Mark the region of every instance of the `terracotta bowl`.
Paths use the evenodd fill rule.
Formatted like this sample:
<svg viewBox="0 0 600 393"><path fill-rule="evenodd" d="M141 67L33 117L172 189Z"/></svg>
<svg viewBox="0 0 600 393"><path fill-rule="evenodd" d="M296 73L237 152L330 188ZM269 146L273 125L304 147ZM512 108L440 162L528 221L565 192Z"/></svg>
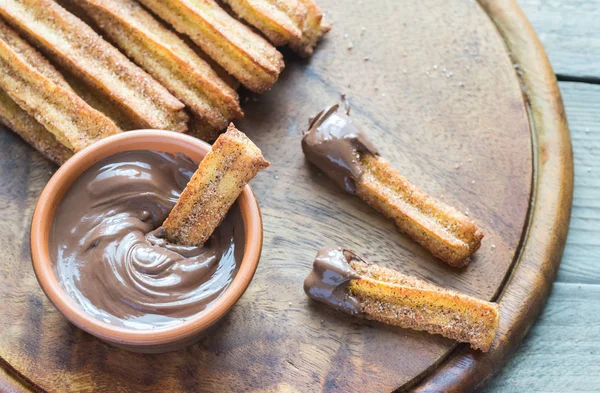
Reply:
<svg viewBox="0 0 600 393"><path fill-rule="evenodd" d="M55 212L63 197L72 184L84 171L103 158L120 152L134 150L151 150L174 153L182 153L199 163L210 149L210 145L193 137L168 131L154 130L138 130L124 133L109 137L100 141L76 154L57 170L42 192L34 213L31 228L31 255L36 276L44 292L57 309L72 323L87 332L113 345L133 351L150 353L171 351L193 343L205 335L210 327L215 325L231 308L242 295L250 283L257 267L262 247L263 235L261 215L257 201L250 187L246 186L238 200L245 229L245 250L239 271L226 291L207 309L183 322L172 326L148 330L124 328L108 324L89 315L76 305L62 288L55 274L49 252L49 235Z"/></svg>

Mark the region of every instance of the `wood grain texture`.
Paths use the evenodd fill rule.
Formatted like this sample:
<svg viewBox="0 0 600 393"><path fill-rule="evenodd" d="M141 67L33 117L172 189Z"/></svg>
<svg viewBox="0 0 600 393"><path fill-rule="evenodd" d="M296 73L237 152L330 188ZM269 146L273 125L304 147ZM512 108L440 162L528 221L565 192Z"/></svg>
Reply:
<svg viewBox="0 0 600 393"><path fill-rule="evenodd" d="M539 34L560 79L570 79L593 82L597 84L560 82L559 84L564 100L572 136L575 170L574 200L570 228L562 263L557 276L557 283L565 283L574 285L556 285L544 311L515 356L497 377L492 380L480 393L529 391L538 392L596 392L600 390L599 352L594 344L597 340L600 323L600 314L588 299L598 299L598 285L600 281L600 209L600 125L600 87L598 83L600 52L600 37L596 26L600 13L600 1L561 0L557 1L517 0Z"/></svg>
<svg viewBox="0 0 600 393"><path fill-rule="evenodd" d="M531 22L547 52L555 72L562 78L577 78L600 81L600 29L599 25L600 15L600 2L595 0L516 0L519 4Z"/></svg>
<svg viewBox="0 0 600 393"><path fill-rule="evenodd" d="M600 284L600 127L600 85L561 82L560 86L563 96L571 130L574 155L575 175L575 189L572 215L570 228L562 264L556 281L570 283ZM597 314L596 321L600 321L600 314Z"/></svg>
<svg viewBox="0 0 600 393"><path fill-rule="evenodd" d="M373 261L485 299L497 297L516 257L529 207L532 163L529 126L518 80L495 27L475 2L463 0L449 9L443 0L416 2L380 1L376 7L322 0L335 27L310 62L292 59L274 90L246 105L247 118L238 124L260 147L274 166L252 184L261 204L265 226L265 241L261 263L251 287L214 334L186 350L159 356L133 354L112 348L68 324L51 306L38 288L29 262L28 229L33 206L53 167L8 133L0 132L1 178L7 186L0 189L0 203L8 214L8 225L0 227L1 264L6 271L0 297L7 300L0 305L0 355L42 389L57 391L123 390L146 391L349 391L389 391L415 380L439 365L457 347L448 340L418 332L397 329L340 315L309 301L302 292L302 282L320 245L338 244L353 248ZM468 268L458 271L443 265L396 231L393 225L356 199L343 194L305 161L300 150L300 137L308 117L326 105L339 100L340 93L349 96L355 121L373 138L388 159L419 186L469 214L487 233L481 250ZM546 294L543 287L532 307L540 307ZM472 385L485 378L494 368L469 380ZM562 228L558 228L555 255L561 247ZM546 286L553 276L551 271L544 281Z"/></svg>
<svg viewBox="0 0 600 393"><path fill-rule="evenodd" d="M574 155L575 179L573 207L567 243L554 288L544 310L512 360L505 367L480 393L555 392L596 392L600 390L600 351L598 347L600 326L600 312L598 300L600 296L600 197L600 86L580 83L560 82L560 87L568 116Z"/></svg>
<svg viewBox="0 0 600 393"><path fill-rule="evenodd" d="M482 385L515 351L544 304L550 290L559 266L566 240L572 203L573 181L573 163L571 143L563 105L556 79L542 46L525 16L514 1L479 0L481 5L494 22L505 41L512 58L518 68L532 123L535 155L534 168L535 191L532 196L530 218L523 245L511 275L498 300L501 310L499 336L489 353L483 354L461 348L417 386L415 392L455 392L470 391Z"/></svg>

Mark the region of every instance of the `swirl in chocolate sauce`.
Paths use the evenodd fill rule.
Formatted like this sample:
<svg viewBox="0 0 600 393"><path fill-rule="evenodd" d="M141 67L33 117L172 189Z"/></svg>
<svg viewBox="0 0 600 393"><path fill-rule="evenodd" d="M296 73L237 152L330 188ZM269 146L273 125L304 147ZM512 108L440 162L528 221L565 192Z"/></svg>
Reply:
<svg viewBox="0 0 600 393"><path fill-rule="evenodd" d="M114 325L138 329L148 329L172 325L202 311L219 297L229 286L236 274L244 253L244 228L238 204L234 205L223 222L204 246L190 247L167 243L160 226L175 204L181 192L198 166L186 156L148 151L132 151L116 154L97 163L83 173L73 184L57 209L52 226L49 245L55 272L63 288L79 307L96 318Z"/></svg>
<svg viewBox="0 0 600 393"><path fill-rule="evenodd" d="M359 129L355 126L347 115L338 111L338 105L334 105L319 112L310 122L308 131L304 135L302 141L302 149L308 161L317 166L347 192L354 195L356 188L356 182L362 174L362 169L359 161L361 152L378 155L377 149Z"/></svg>

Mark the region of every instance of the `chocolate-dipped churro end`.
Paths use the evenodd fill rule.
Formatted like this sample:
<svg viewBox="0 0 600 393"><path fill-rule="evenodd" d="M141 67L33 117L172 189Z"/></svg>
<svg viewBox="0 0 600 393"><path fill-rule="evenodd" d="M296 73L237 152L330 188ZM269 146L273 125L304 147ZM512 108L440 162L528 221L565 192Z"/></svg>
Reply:
<svg viewBox="0 0 600 393"><path fill-rule="evenodd" d="M314 262L312 271L304 282L304 290L308 296L315 300L326 304L334 308L351 314L356 315L361 313L361 306L357 299L351 296L347 289L351 281L360 277L351 267L348 262L355 254L350 251L337 247L323 247L318 253Z"/></svg>
<svg viewBox="0 0 600 393"><path fill-rule="evenodd" d="M360 153L368 153L374 155L378 155L377 149L367 137L355 126L347 115L338 111L338 105L336 104L321 111L310 120L309 129L304 135L302 141L302 149L308 161L315 165L346 191L352 194L356 193L356 184L359 180L363 172L360 162Z"/></svg>

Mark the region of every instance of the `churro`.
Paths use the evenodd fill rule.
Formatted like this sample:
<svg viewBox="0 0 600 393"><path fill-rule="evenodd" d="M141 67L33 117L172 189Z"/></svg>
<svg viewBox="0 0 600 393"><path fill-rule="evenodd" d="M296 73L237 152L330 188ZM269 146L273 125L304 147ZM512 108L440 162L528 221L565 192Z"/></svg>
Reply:
<svg viewBox="0 0 600 393"><path fill-rule="evenodd" d="M486 352L490 349L498 328L500 315L498 304L484 301L450 290L442 288L412 276L405 275L397 271L366 262L351 251L340 248L322 248L314 261L313 270L304 282L304 289L308 296L332 307L350 314L396 326L438 334L457 341L469 343L472 348Z"/></svg>
<svg viewBox="0 0 600 393"><path fill-rule="evenodd" d="M69 158L73 155L73 152L57 140L55 136L25 111L18 106L4 91L0 90L0 123L10 129L37 150L44 156L60 166Z"/></svg>
<svg viewBox="0 0 600 393"><path fill-rule="evenodd" d="M213 143L221 133L223 130L219 128L216 128L203 119L198 116L192 115L189 122L188 129L185 133L210 143Z"/></svg>
<svg viewBox="0 0 600 393"><path fill-rule="evenodd" d="M218 76L205 61L200 58L186 43L133 0L82 0L75 3L84 9L87 15L102 32L131 59L151 75L186 105L191 114L201 118L216 129L224 130L232 119L241 118L243 114L239 105L237 93Z"/></svg>
<svg viewBox="0 0 600 393"><path fill-rule="evenodd" d="M186 130L188 117L184 110L184 105L174 97L161 85L140 68L134 64L81 20L52 0L5 0L0 3L0 14L11 24L33 41L41 50L78 77L84 79L87 84L97 87L104 95L120 105L136 120L140 127L165 129L182 132Z"/></svg>
<svg viewBox="0 0 600 393"><path fill-rule="evenodd" d="M78 151L103 137L117 133L121 130L106 116L92 108L73 91L55 69L38 53L5 24L0 21L0 86L11 99L55 136L57 140L73 151Z"/></svg>
<svg viewBox="0 0 600 393"><path fill-rule="evenodd" d="M279 46L288 44L299 54L306 57L311 55L319 39L330 30L331 26L323 20L322 12L313 0L224 0L239 17L255 27L260 31L275 45Z"/></svg>
<svg viewBox="0 0 600 393"><path fill-rule="evenodd" d="M297 0L303 4L307 11L306 18L302 21L302 25L303 36L301 44L297 47L292 44L292 47L295 51L304 56L311 56L317 43L331 28L330 24L323 20L323 16L322 12L314 0Z"/></svg>
<svg viewBox="0 0 600 393"><path fill-rule="evenodd" d="M375 147L358 128L353 125L348 116L337 112L337 104L319 113L312 121L309 130L303 137L302 146L307 159L322 170L346 191L359 197L387 217L393 219L400 231L405 233L428 250L434 255L454 267L460 267L468 264L470 256L480 247L483 236L477 225L455 209L432 197L413 185L384 159L379 154Z"/></svg>
<svg viewBox="0 0 600 393"><path fill-rule="evenodd" d="M236 129L231 123L228 130L217 139L211 150L202 161L186 187L183 191L177 203L163 224L167 239L173 243L191 246L203 244L210 236L223 219L248 182L260 171L269 166L269 162L265 160L259 148L243 133Z"/></svg>
<svg viewBox="0 0 600 393"><path fill-rule="evenodd" d="M282 46L291 42L300 43L302 39L302 32L295 22L286 11L283 7L287 6L287 9L293 12L292 7L288 4L292 3L301 4L297 1L247 0L224 0L238 17L246 21L260 31L276 46ZM280 2L282 6L277 6Z"/></svg>
<svg viewBox="0 0 600 393"><path fill-rule="evenodd" d="M284 66L283 57L271 44L243 24L232 17L213 0L139 0L160 17L172 25L178 32L188 35L206 53L250 90L257 92L264 92L272 87Z"/></svg>
<svg viewBox="0 0 600 393"><path fill-rule="evenodd" d="M96 87L87 85L83 80L77 77L63 67L58 66L57 68L61 73L70 86L75 92L80 97L93 108L101 112L111 119L121 130L125 131L139 129L139 123L126 112L121 106L117 105L114 101L106 99L101 92Z"/></svg>

